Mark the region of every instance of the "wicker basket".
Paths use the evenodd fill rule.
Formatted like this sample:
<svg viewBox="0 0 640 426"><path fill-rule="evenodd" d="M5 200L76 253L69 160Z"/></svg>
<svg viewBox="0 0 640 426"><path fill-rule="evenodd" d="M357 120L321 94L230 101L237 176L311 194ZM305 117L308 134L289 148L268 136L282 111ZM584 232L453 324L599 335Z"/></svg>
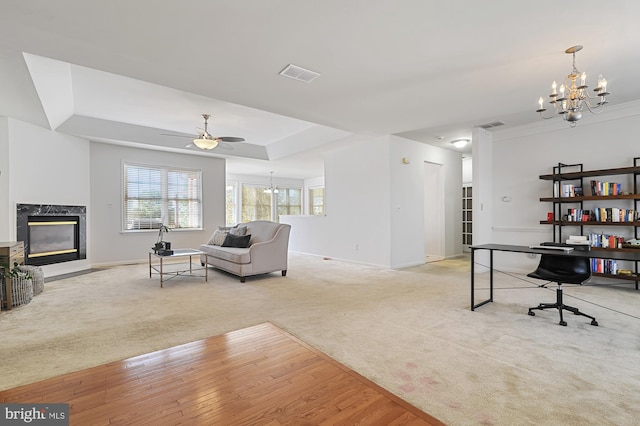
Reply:
<svg viewBox="0 0 640 426"><path fill-rule="evenodd" d="M0 274L0 311L2 308L6 308L5 291L5 278L3 274Z"/></svg>
<svg viewBox="0 0 640 426"><path fill-rule="evenodd" d="M32 280L33 284L33 295L35 296L43 292L44 288L44 273L42 267L38 266L30 265L19 265L18 269L24 272L30 276Z"/></svg>
<svg viewBox="0 0 640 426"><path fill-rule="evenodd" d="M15 307L25 305L31 302L33 295L33 283L31 278L27 278L27 274L23 273L18 273L16 277L11 277L12 291L12 306Z"/></svg>

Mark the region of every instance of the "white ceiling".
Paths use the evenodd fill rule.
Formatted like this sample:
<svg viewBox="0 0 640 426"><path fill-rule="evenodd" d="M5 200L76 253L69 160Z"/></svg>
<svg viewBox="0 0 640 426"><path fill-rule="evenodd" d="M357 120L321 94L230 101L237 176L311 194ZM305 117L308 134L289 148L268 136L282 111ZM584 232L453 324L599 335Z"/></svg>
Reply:
<svg viewBox="0 0 640 426"><path fill-rule="evenodd" d="M598 74L603 73L609 82L611 105L640 99L640 1L607 2L586 0L566 8L556 1L450 0L326 0L322 1L264 0L101 1L93 0L4 0L0 20L0 114L94 140L151 146L203 155L225 155L229 172L298 177L314 177L322 174L322 152L339 146L352 135L396 135L452 149L451 140L470 136L472 127L495 121L504 121L506 128L537 121L537 98L548 94L552 80L562 80L571 69L571 57L563 52L572 45L585 45L575 60L579 69L588 73L588 84L594 86ZM212 114L208 129L216 136L243 136L247 143L210 153L184 148L190 139L162 136L163 132L190 135L203 124L201 113ZM280 76L279 72L290 63L321 73L320 77L308 84Z"/></svg>

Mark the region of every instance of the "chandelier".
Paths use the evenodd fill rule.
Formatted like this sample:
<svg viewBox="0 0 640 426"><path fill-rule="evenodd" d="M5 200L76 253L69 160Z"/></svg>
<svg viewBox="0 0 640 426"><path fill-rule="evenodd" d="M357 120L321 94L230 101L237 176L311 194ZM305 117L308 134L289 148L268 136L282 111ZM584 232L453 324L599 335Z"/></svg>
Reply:
<svg viewBox="0 0 640 426"><path fill-rule="evenodd" d="M556 113L562 116L564 120L570 122L571 127L575 127L577 123L582 117L582 112L585 108L592 113L599 113L604 109L604 105L608 103L604 97L610 94L607 90L607 80L601 75L599 76L597 86L594 90L595 96L589 95L586 80L586 72L579 73L575 63L575 54L584 47L579 45L566 49L565 53L573 55L573 67L565 82L559 85L553 80L549 103L554 107ZM544 100L541 96L538 101L539 107L537 111L543 119L550 119L555 115L545 116Z"/></svg>
<svg viewBox="0 0 640 426"><path fill-rule="evenodd" d="M279 192L279 190L273 184L273 171L271 171L270 184L268 188L264 189L264 193L274 194L278 194Z"/></svg>

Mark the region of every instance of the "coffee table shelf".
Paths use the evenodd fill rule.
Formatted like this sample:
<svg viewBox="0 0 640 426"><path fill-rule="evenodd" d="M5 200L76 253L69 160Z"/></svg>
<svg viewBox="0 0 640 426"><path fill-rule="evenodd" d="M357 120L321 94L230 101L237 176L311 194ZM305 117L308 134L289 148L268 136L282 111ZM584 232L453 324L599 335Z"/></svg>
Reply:
<svg viewBox="0 0 640 426"><path fill-rule="evenodd" d="M149 276L151 279L154 272L160 275L160 287L162 288L164 282L179 276L193 276L204 277L206 282L208 281L208 274L207 261L204 266L201 265L200 256L203 255L207 256L207 254L199 250L188 248L184 249L175 249L171 255L159 255L153 251L149 251ZM181 258L188 257L188 268L186 262L180 262L174 260L177 258ZM197 255L197 261L194 268L192 257ZM204 275L198 275L194 273L204 270ZM175 261L165 262L170 259ZM159 261L154 264L154 260Z"/></svg>

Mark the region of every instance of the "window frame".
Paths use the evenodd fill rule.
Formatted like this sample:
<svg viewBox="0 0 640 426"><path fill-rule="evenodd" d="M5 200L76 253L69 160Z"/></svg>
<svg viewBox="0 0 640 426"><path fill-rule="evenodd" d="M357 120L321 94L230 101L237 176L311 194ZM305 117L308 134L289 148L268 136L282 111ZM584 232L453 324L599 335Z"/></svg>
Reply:
<svg viewBox="0 0 640 426"><path fill-rule="evenodd" d="M160 225L166 225L170 230L193 231L203 231L203 185L202 170L183 167L140 163L123 161L121 175L121 200L122 204L121 233L157 232ZM155 201L160 200L160 218L150 218L149 226L141 228L131 228L128 223L133 220L129 211L129 202L133 200L144 200L144 198L136 197L128 197L128 173L130 169L145 169L160 173L159 183L149 181L151 185L160 185L161 194ZM196 195L184 198L188 204L195 203L196 213L189 213L190 220L195 221L195 226L176 226L176 222L168 223L170 203L176 203L180 198L170 198L170 190L169 177L172 172L183 173L187 175L187 179L195 177L197 184ZM177 192L185 191L189 193L193 192L194 188L180 188Z"/></svg>
<svg viewBox="0 0 640 426"><path fill-rule="evenodd" d="M307 189L307 195L308 201L307 205L308 211L308 215L315 216L325 216L326 214L325 204L326 196L326 190L324 185L317 185L315 186L309 186ZM322 213L317 213L319 214L314 213L314 196L312 192L316 190L322 190L322 203L321 205L322 209Z"/></svg>
<svg viewBox="0 0 640 426"><path fill-rule="evenodd" d="M303 188L297 187L284 187L280 186L282 187L278 187L279 193L277 194L272 194L275 201L273 210L275 218L279 223L279 217L282 215L303 215L304 204L303 197L304 192ZM298 191L298 204L292 204L290 201L292 197L290 191ZM277 200L281 197L286 198L288 202L282 206ZM280 213L281 206L286 208L288 211L285 213ZM297 208L299 212L296 214L291 212L291 208Z"/></svg>
<svg viewBox="0 0 640 426"><path fill-rule="evenodd" d="M269 214L269 218L258 218L257 216L252 218L246 217L245 219L245 210L248 208L252 208L256 211L262 207L264 210L265 206L260 206L258 203L252 204L247 203L245 197L245 188L250 188L258 194L264 194L265 185L246 182L242 182L240 185L239 198L240 196L240 208L238 212L240 222L244 222L256 220L273 220L273 194L269 194L269 201L268 206ZM266 198L257 196L256 198Z"/></svg>
<svg viewBox="0 0 640 426"><path fill-rule="evenodd" d="M264 194L264 190L269 187L263 183L245 182L237 182L238 197L237 202L238 206L237 213L238 217L236 219L240 222L244 222L252 220L268 220L276 222L279 222L278 203L278 197L282 191L295 190L299 192L300 204L294 206L299 208L299 215L304 215L304 186L285 186L277 185L278 193L274 193L268 194L269 201L268 206L269 212L269 218L249 218L244 216L245 208L249 205L246 201L244 197L245 188L251 188L257 192ZM287 206L291 206L291 204L287 204Z"/></svg>

